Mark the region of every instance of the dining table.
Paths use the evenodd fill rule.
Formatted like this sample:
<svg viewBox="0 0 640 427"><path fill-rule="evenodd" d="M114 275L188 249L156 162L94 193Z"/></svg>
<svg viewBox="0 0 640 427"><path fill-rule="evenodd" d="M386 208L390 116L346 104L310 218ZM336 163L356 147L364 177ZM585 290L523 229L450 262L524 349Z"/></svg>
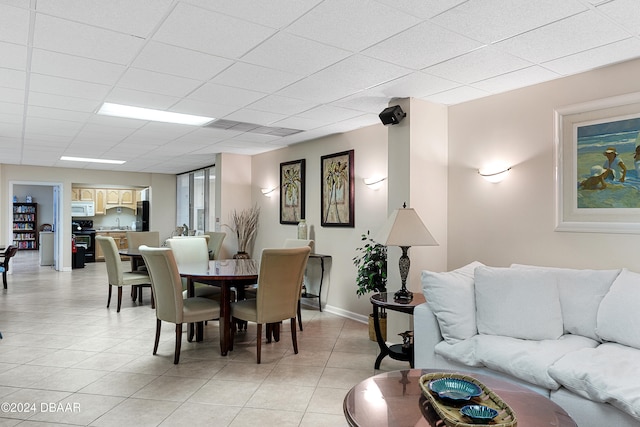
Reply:
<svg viewBox="0 0 640 427"><path fill-rule="evenodd" d="M245 287L257 284L259 267L257 261L252 259L223 259L219 260L210 260L207 265L200 268L191 265L183 269L179 268L179 274L187 280L187 296L192 298L195 294L195 282L217 287L221 288L220 301L220 311L219 330L221 355L226 356L231 346L231 302L234 288L239 299L242 299ZM202 341L202 328L195 328L193 324L189 324L188 329L189 341L195 335L196 341ZM138 249L124 249L119 251L120 255L143 259Z"/></svg>

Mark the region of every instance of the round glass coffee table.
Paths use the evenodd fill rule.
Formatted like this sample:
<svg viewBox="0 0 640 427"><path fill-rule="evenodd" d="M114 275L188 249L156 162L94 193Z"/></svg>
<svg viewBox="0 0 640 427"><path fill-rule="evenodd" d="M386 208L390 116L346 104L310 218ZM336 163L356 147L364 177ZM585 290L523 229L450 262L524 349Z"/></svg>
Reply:
<svg viewBox="0 0 640 427"><path fill-rule="evenodd" d="M384 373L368 378L351 389L345 397L343 405L344 414L350 426L367 427L397 427L404 426L427 427L445 427L444 423L430 405L428 400L423 395L418 381L422 375L434 372L446 372L446 370L420 369L411 369ZM518 427L577 427L576 423L561 407L545 397L529 389L507 381L484 375L459 372L475 378L492 390L512 408L518 420Z"/></svg>

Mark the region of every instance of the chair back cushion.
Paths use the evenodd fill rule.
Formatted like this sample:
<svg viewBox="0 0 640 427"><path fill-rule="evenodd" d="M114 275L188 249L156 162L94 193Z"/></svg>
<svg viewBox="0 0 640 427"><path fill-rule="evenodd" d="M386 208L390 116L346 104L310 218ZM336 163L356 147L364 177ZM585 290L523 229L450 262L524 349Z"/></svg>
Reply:
<svg viewBox="0 0 640 427"><path fill-rule="evenodd" d="M167 246L173 251L173 255L179 268L188 271L196 271L207 270L209 259L208 245L206 239L200 236L193 236L195 237L173 238L167 239Z"/></svg>
<svg viewBox="0 0 640 427"><path fill-rule="evenodd" d="M97 235L95 239L100 246L105 257L105 262L107 269L109 284L116 286L123 286L123 269L121 263L120 256L118 252L118 248L113 238L109 236L105 236Z"/></svg>
<svg viewBox="0 0 640 427"><path fill-rule="evenodd" d="M223 242L227 234L223 232L206 232L203 234L209 236L208 248L209 250L209 259L214 260L219 258L220 251L222 247Z"/></svg>
<svg viewBox="0 0 640 427"><path fill-rule="evenodd" d="M294 248L308 246L310 247L312 252L314 249L314 240L300 239L285 239L284 246L282 247L287 248Z"/></svg>
<svg viewBox="0 0 640 427"><path fill-rule="evenodd" d="M147 266L152 285L155 301L157 318L161 320L178 324L183 322L183 305L182 286L178 267L173 252L170 248L152 248L142 244L139 249Z"/></svg>
<svg viewBox="0 0 640 427"><path fill-rule="evenodd" d="M310 246L298 247L300 248L263 249L261 259L256 300L257 323L272 323L296 317L298 302L301 292L302 280L310 251Z"/></svg>
<svg viewBox="0 0 640 427"><path fill-rule="evenodd" d="M129 249L136 250L142 245L145 245L151 247L160 247L160 237L158 231L127 231L126 233L128 245Z"/></svg>

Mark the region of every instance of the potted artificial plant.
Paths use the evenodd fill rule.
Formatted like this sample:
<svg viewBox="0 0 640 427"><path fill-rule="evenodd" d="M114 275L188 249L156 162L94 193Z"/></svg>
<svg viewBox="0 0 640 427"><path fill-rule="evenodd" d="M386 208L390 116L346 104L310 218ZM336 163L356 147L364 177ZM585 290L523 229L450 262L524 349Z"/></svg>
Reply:
<svg viewBox="0 0 640 427"><path fill-rule="evenodd" d="M246 259L250 258L250 254L257 234L260 209L256 204L253 208L243 210L239 213L234 209L232 217L233 226L228 226L233 232L237 239L238 252L232 257L238 259Z"/></svg>
<svg viewBox="0 0 640 427"><path fill-rule="evenodd" d="M376 242L369 237L369 230L361 236L361 241L366 242L362 247L356 248L360 255L353 258L353 263L357 267L356 290L357 295L361 296L371 292L386 292L387 274L387 247ZM386 341L386 312L383 308L380 313L380 326L383 337ZM369 336L372 341L376 341L375 332L373 324L373 313L369 314Z"/></svg>

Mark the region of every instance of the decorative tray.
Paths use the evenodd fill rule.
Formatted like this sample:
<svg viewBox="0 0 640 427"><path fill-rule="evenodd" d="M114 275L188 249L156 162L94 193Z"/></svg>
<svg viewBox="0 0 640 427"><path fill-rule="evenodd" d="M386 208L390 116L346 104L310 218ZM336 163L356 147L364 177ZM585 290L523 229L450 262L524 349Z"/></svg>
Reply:
<svg viewBox="0 0 640 427"><path fill-rule="evenodd" d="M517 419L511 408L497 395L490 389L475 378L457 373L431 373L420 376L419 384L423 394L429 401L431 405L443 422L449 427L476 427L480 425L500 427L517 427ZM468 399L455 400L444 398L440 398L436 393L431 390L430 383L431 381L444 379L442 378L450 378L472 383L476 385L480 388L481 392L479 396L469 396ZM482 405L496 410L498 414L494 419L486 423L479 424L471 419L463 415L460 411L462 407L469 404L476 405Z"/></svg>

